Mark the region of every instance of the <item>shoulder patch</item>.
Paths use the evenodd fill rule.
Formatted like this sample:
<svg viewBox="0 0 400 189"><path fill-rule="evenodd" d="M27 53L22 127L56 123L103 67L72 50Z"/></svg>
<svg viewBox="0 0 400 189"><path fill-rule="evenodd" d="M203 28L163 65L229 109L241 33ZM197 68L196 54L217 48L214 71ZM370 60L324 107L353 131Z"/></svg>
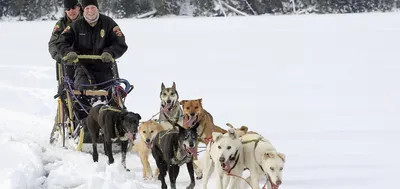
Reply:
<svg viewBox="0 0 400 189"><path fill-rule="evenodd" d="M119 26L115 26L113 29L113 31L118 37L122 37L123 34L120 29Z"/></svg>
<svg viewBox="0 0 400 189"><path fill-rule="evenodd" d="M52 34L53 33L54 35L55 31L57 31L59 29L59 25L58 24L54 26Z"/></svg>
<svg viewBox="0 0 400 189"><path fill-rule="evenodd" d="M67 26L61 34L62 34L70 30L70 26Z"/></svg>

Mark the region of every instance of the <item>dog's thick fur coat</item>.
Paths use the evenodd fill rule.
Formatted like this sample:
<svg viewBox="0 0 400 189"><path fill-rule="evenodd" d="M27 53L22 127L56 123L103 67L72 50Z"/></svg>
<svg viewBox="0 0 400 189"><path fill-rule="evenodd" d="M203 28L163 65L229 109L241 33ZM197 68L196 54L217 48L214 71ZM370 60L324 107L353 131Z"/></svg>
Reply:
<svg viewBox="0 0 400 189"><path fill-rule="evenodd" d="M240 138L238 138L235 131L232 127L228 132L224 134L216 132L213 132L213 141L208 144L202 160L204 179L203 182L203 189L207 189L208 180L214 170L216 174L216 187L214 188L221 189L240 189L240 180L236 177L241 177L244 169L244 158L242 144Z"/></svg>
<svg viewBox="0 0 400 189"><path fill-rule="evenodd" d="M161 188L166 189L167 187L165 180L165 178L167 171L170 179L171 188L176 189L176 179L179 173L180 166L186 163L191 182L187 189L193 189L195 185L194 171L193 164L193 156L196 156L197 151L194 149L197 137L197 133L196 130L199 124L189 129L178 126L176 126L180 129L174 129L164 130L158 133L154 139L152 150L152 154L155 160L160 173L159 172L158 178L161 182Z"/></svg>
<svg viewBox="0 0 400 189"><path fill-rule="evenodd" d="M161 131L164 130L162 125L153 120L149 120L149 121L144 122L140 125L139 126L139 131L138 133L140 137L138 142L135 145L133 149L136 153L137 152L141 160L141 162L143 166L143 178L146 180L151 179L153 178L153 174L148 158L151 153L151 149L154 141L155 136ZM158 167L155 171L154 176L158 176L159 172Z"/></svg>
<svg viewBox="0 0 400 189"><path fill-rule="evenodd" d="M258 134L247 134L241 137L243 145L244 159L244 163L245 167L249 169L250 173L250 177L249 178L252 189L259 189L259 181L260 177L264 176L268 176L267 180L267 189L277 189L282 182L282 173L286 157L283 153L278 152L272 144L265 138Z"/></svg>
<svg viewBox="0 0 400 189"><path fill-rule="evenodd" d="M121 153L122 155L121 162L126 170L126 155L128 143L128 140L134 141L137 130L141 116L136 113L126 111L122 111L118 109L103 104L99 104L90 109L88 117L86 119L86 125L89 131L90 135L92 139L93 151L92 157L94 162L98 161L97 143L100 131L100 129L103 134L104 138L104 149L105 153L108 157L108 163L110 164L114 163L114 160L112 152L112 142L120 140L121 146Z"/></svg>
<svg viewBox="0 0 400 189"><path fill-rule="evenodd" d="M179 94L176 88L176 85L174 81L172 87L165 87L164 83L163 82L161 86L160 97L161 103L160 107L159 122L164 128L164 130L171 129L173 128L174 123L178 123L177 124L182 126L183 124L183 112L181 107L179 103Z"/></svg>

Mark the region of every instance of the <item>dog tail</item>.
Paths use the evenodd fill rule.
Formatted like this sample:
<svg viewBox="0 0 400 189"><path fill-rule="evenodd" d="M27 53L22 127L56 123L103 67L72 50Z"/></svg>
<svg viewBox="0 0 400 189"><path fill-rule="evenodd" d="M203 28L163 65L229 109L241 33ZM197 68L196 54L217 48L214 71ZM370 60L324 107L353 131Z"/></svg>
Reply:
<svg viewBox="0 0 400 189"><path fill-rule="evenodd" d="M228 131L216 125L214 125L215 129L214 132L218 132L223 134L227 132Z"/></svg>
<svg viewBox="0 0 400 189"><path fill-rule="evenodd" d="M227 126L231 128L234 128L232 124L228 123L226 123Z"/></svg>

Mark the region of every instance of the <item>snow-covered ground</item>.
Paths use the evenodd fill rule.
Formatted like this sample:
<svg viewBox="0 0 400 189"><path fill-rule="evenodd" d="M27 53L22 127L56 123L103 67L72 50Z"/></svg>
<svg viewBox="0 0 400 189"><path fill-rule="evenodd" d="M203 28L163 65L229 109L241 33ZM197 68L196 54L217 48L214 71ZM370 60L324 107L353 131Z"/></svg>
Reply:
<svg viewBox="0 0 400 189"><path fill-rule="evenodd" d="M228 122L236 126L245 125L267 137L287 158L281 189L371 189L376 188L397 189L400 152L395 144L400 143L400 93L399 86L400 60L399 51L400 13L382 14L274 16L215 18L165 18L140 20L130 19L117 21L126 36L129 49L119 61L120 76L130 81L135 87L125 103L130 110L140 113L145 121L159 110L159 92L162 81L169 87L175 80L181 99L203 98L204 107L214 116L215 123L223 127ZM116 154L116 163L108 166L106 157L102 155L98 163L93 163L91 155L50 146L48 142L55 114L56 102L52 97L56 92L55 63L48 54L47 45L55 21L39 21L35 22L0 22L0 125L0 188L36 188L116 189L123 188L160 188L160 181L142 181L142 167L139 157L133 152L127 155L127 166L133 171L125 172L120 164L120 155ZM178 188L184 188L190 181L184 165L178 178ZM208 183L209 188L215 188L215 179ZM195 187L201 189L201 179ZM152 167L155 168L154 160L150 157Z"/></svg>

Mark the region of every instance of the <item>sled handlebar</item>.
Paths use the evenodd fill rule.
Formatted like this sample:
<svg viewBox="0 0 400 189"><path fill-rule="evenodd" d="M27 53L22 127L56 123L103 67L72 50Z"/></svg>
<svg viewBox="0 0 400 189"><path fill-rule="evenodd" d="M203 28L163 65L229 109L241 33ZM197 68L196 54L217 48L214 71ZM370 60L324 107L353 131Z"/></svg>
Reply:
<svg viewBox="0 0 400 189"><path fill-rule="evenodd" d="M73 61L73 63L75 63L79 62L79 59L88 59L97 60L101 60L101 56L99 55L78 55L78 58ZM64 61L68 59L67 58L65 55L63 58ZM113 64L115 61L115 59L112 59Z"/></svg>

